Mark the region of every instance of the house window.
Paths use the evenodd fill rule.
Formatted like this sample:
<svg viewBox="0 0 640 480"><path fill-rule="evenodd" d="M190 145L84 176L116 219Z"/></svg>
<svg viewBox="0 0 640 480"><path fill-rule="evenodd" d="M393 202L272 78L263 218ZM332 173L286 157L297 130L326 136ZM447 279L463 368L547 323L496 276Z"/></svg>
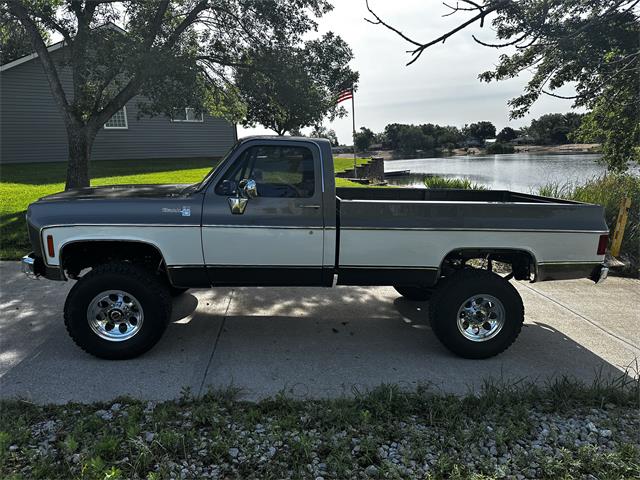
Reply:
<svg viewBox="0 0 640 480"><path fill-rule="evenodd" d="M104 125L104 129L127 129L128 127L126 107L124 107L115 113Z"/></svg>
<svg viewBox="0 0 640 480"><path fill-rule="evenodd" d="M195 108L186 107L188 108L178 109L174 110L174 113L172 117L172 122L203 122L203 112L198 112Z"/></svg>

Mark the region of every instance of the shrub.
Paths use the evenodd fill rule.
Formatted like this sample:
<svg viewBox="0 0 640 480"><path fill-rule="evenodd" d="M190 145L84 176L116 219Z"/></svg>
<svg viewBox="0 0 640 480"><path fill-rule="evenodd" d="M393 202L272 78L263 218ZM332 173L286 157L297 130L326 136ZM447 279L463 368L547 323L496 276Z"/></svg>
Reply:
<svg viewBox="0 0 640 480"><path fill-rule="evenodd" d="M438 176L425 176L424 183L426 188L441 189L461 189L486 190L485 186L473 183L469 179L463 178L464 179L456 178L446 178Z"/></svg>
<svg viewBox="0 0 640 480"><path fill-rule="evenodd" d="M621 257L629 263L632 275L637 276L640 265L640 177L629 174L611 174L600 177L596 177L581 185L561 184L548 184L540 188L539 195L569 199L589 203L598 204L604 206L606 220L611 230L610 237L612 237L622 197L631 197L631 206L621 248Z"/></svg>
<svg viewBox="0 0 640 480"><path fill-rule="evenodd" d="M514 153L515 149L512 145L496 142L488 145L486 149L488 154L507 154Z"/></svg>

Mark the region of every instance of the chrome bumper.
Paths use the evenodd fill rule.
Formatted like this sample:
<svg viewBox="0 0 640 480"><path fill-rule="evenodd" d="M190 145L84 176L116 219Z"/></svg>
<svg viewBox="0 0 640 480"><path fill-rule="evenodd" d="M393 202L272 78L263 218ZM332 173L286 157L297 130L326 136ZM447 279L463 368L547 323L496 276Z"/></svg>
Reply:
<svg viewBox="0 0 640 480"><path fill-rule="evenodd" d="M22 271L27 277L35 279L39 276L35 270L35 264L36 260L34 255L31 252L30 254L23 256L21 262Z"/></svg>

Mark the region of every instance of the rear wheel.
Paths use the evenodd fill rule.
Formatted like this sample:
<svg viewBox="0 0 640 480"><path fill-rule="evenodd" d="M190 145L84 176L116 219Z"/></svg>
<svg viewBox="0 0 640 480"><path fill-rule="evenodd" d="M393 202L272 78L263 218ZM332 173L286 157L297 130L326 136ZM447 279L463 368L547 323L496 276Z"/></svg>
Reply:
<svg viewBox="0 0 640 480"><path fill-rule="evenodd" d="M65 324L70 335L76 344L89 353L98 357L109 359L124 359L136 357L152 348L162 336L170 317L171 307L171 299L167 286L156 276L141 267L126 263L111 263L96 267L76 283L67 297L64 310Z"/></svg>
<svg viewBox="0 0 640 480"><path fill-rule="evenodd" d="M418 301L426 301L430 299L433 293L433 288L418 286L394 286L394 289L401 295L409 300Z"/></svg>
<svg viewBox="0 0 640 480"><path fill-rule="evenodd" d="M443 344L450 350L460 356L467 358L479 359L494 356L505 350L515 341L521 330L524 319L524 307L519 293L508 281L496 274L482 270L468 269L457 272L446 279L437 288L430 303L430 320L433 331Z"/></svg>

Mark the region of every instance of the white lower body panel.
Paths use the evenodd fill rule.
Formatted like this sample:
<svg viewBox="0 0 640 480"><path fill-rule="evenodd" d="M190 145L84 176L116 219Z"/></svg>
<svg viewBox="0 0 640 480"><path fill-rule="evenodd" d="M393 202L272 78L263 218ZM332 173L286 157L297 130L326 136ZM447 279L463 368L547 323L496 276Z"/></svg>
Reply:
<svg viewBox="0 0 640 480"><path fill-rule="evenodd" d="M443 259L452 251L465 248L486 248L523 250L531 253L537 263L554 262L601 262L603 257L596 254L600 233L582 232L558 232L548 231L540 232L522 231L412 230L353 229L345 228L340 230L340 243L339 250L340 266L369 267L439 267Z"/></svg>

